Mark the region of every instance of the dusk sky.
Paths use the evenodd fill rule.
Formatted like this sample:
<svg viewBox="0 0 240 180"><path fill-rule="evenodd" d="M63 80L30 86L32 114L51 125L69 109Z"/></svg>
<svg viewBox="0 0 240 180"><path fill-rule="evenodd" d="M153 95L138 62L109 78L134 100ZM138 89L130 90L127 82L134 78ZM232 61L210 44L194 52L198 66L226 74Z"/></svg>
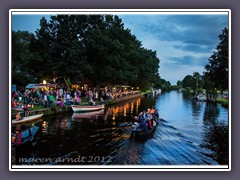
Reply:
<svg viewBox="0 0 240 180"><path fill-rule="evenodd" d="M228 15L211 15L207 14L201 15L161 15L153 14L149 15L145 14L139 15L119 15L123 22L125 28L129 28L134 35L142 42L143 47L156 51L157 55L160 60L160 66L159 73L162 78L170 81L173 86L178 80L182 80L187 75L191 75L195 72L199 72L201 75L204 70L204 67L207 63L209 58L219 42L218 35L221 34L224 27L228 27ZM12 15L12 30L28 31L34 33L36 29L40 27L39 22L40 18L44 16L49 20L49 16L45 15Z"/></svg>

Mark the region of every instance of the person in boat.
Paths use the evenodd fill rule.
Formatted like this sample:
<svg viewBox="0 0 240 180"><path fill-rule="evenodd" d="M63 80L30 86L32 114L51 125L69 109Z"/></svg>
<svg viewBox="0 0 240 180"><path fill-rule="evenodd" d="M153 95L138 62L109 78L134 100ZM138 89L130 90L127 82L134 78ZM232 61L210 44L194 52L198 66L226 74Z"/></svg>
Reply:
<svg viewBox="0 0 240 180"><path fill-rule="evenodd" d="M20 145L22 141L22 136L21 129L20 125L18 125L15 130L15 133L12 137L12 144L16 146Z"/></svg>
<svg viewBox="0 0 240 180"><path fill-rule="evenodd" d="M137 129L139 129L143 131L147 131L148 129L147 124L145 120L141 120L141 122L138 127Z"/></svg>
<svg viewBox="0 0 240 180"><path fill-rule="evenodd" d="M159 119L159 115L157 110L155 108L155 114L153 115L155 115L157 119Z"/></svg>
<svg viewBox="0 0 240 180"><path fill-rule="evenodd" d="M137 116L135 116L132 121L132 126L133 130L136 130L139 126L139 120Z"/></svg>
<svg viewBox="0 0 240 180"><path fill-rule="evenodd" d="M159 117L157 110L156 109L152 107L150 111L150 112L153 116L153 119L156 118L158 119L158 115Z"/></svg>
<svg viewBox="0 0 240 180"><path fill-rule="evenodd" d="M149 129L151 129L153 124L153 118L151 114L148 116L147 123L148 130Z"/></svg>
<svg viewBox="0 0 240 180"><path fill-rule="evenodd" d="M140 112L138 116L138 118L141 122L141 120L145 120L143 114L143 112Z"/></svg>
<svg viewBox="0 0 240 180"><path fill-rule="evenodd" d="M17 112L15 119L16 117L16 121L21 120L22 119L20 113L21 112Z"/></svg>
<svg viewBox="0 0 240 180"><path fill-rule="evenodd" d="M146 111L144 109L143 113L143 117L146 121L148 117Z"/></svg>
<svg viewBox="0 0 240 180"><path fill-rule="evenodd" d="M156 110L153 108L151 108L150 111L151 114L155 114Z"/></svg>
<svg viewBox="0 0 240 180"><path fill-rule="evenodd" d="M147 108L149 109L147 110L146 114L150 114L151 112L151 108Z"/></svg>

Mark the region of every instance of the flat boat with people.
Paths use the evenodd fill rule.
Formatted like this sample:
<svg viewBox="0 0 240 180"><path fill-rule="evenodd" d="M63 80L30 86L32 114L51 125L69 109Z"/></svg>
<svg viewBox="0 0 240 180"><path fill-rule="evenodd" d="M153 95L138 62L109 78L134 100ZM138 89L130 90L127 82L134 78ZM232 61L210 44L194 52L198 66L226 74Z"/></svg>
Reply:
<svg viewBox="0 0 240 180"><path fill-rule="evenodd" d="M153 123L152 128L147 129L147 130L140 129L136 128L138 129L133 129L132 131L132 135L131 135L133 139L146 139L152 136L155 131L158 124L158 120L154 120Z"/></svg>
<svg viewBox="0 0 240 180"><path fill-rule="evenodd" d="M158 124L159 119L158 118L158 114L155 109L151 109L156 112L155 113L151 112L151 110L148 111L147 115L141 113L140 112L139 117L135 116L135 119L132 126L132 133L131 135L132 139L138 139L142 140L147 139L151 137L155 131ZM146 116L145 118L143 117Z"/></svg>
<svg viewBox="0 0 240 180"><path fill-rule="evenodd" d="M35 115L24 117L18 120L16 119L12 120L12 124L14 125L17 124L21 124L31 122L35 120L39 119L45 114L39 114Z"/></svg>

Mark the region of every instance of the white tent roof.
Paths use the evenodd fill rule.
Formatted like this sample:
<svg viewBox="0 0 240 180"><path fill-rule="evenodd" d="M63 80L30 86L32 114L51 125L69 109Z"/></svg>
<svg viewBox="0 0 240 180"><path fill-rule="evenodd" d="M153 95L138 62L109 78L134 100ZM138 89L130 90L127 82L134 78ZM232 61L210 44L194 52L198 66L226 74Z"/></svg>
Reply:
<svg viewBox="0 0 240 180"><path fill-rule="evenodd" d="M39 84L29 84L24 88L29 89L41 88L45 88L46 86Z"/></svg>

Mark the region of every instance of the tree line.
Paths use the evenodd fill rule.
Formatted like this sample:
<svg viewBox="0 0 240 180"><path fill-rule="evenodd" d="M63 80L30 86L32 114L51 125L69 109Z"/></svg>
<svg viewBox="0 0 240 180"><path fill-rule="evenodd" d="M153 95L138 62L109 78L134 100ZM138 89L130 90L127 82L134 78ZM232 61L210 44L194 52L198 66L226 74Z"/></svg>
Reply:
<svg viewBox="0 0 240 180"><path fill-rule="evenodd" d="M143 47L141 42L131 33L130 29L124 28L124 24L118 16L108 15L59 15L55 16L51 16L49 22L43 17L40 21L40 28L35 31L35 34L25 31L12 31L12 83L21 86L25 86L29 83L38 83L44 80L50 81L54 79L59 82L68 80L72 82L78 82L86 80L92 83L92 87L120 84L138 87L142 90L146 90L152 87L158 86L159 82L163 81L160 77L158 71L160 65L160 61L155 51Z"/></svg>
<svg viewBox="0 0 240 180"><path fill-rule="evenodd" d="M229 53L228 47L229 49L228 40L228 29L224 28L221 33L218 37L220 41L212 55L208 58L208 63L204 66L205 70L202 75L198 72L194 72L193 75L189 75L185 76L183 80L177 82L178 89L179 88L185 88L188 93L193 92L191 93L197 94L203 92L203 90L206 90L206 93L214 95L215 93L216 95L219 90L221 92L228 91L229 79L228 73L229 69L228 59L229 57Z"/></svg>

